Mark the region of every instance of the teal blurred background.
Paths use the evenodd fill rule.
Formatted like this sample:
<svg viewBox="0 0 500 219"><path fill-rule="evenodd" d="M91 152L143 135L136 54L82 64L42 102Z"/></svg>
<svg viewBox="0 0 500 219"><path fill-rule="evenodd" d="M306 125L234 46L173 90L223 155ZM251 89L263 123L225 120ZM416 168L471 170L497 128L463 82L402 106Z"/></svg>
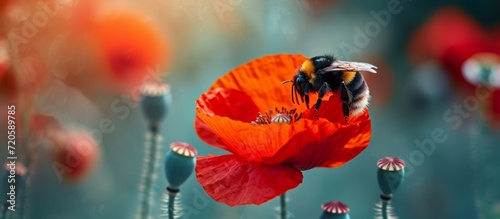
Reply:
<svg viewBox="0 0 500 219"><path fill-rule="evenodd" d="M450 75L435 61L417 65L410 63L407 50L410 39L418 28L435 12L444 7L452 6L462 9L487 29L499 24L500 1L443 1L399 0L401 12L391 15L391 21L367 42L366 46L347 53L344 44L355 45L356 27L363 28L375 18L370 13L388 9L388 1L353 0L349 1L252 1L242 0L181 3L177 1L156 0L145 2L143 8L164 24L173 47L173 63L164 81L171 87L173 101L161 130L164 137L162 155L166 152L171 141L185 141L196 147L200 155L226 153L202 142L193 130L195 100L219 77L235 67L265 54L298 53L310 56L332 53L344 60L370 62L382 68L377 75L370 75L369 82L373 95L370 111L373 133L371 143L365 151L342 167L334 169L319 168L305 171L303 184L288 193L288 207L294 218L318 218L321 213L321 203L338 199L351 207L351 218L373 218L375 204L379 199L380 192L376 182L376 161L384 156L395 156L407 161L406 178L392 200L396 214L403 219L484 218L500 218L500 139L499 131L490 128L483 118L481 110L476 110L456 128L442 116L456 104L463 104L466 96L451 82ZM49 156L42 150L36 160L28 190L27 218L41 219L134 218L139 208L139 183L144 157L144 140L147 127L137 103L126 105L124 95L104 93L91 100L69 86L65 93L54 94L38 103L41 111L54 113L69 126L81 127L102 135L100 142L101 156L95 168L85 180L75 184L69 184L58 180L51 167ZM182 201L186 206L185 218L200 219L223 218L277 218L279 201L273 200L260 206L229 207L211 200L192 175L181 188ZM161 165L156 170L156 180L154 184L155 215L159 215L162 195L167 185ZM109 118L116 127L111 133L99 133L98 124L102 118ZM116 100L124 101L117 104L129 108L130 114L113 111L111 105ZM440 133L440 140L430 143L434 133ZM182 20L182 28L174 28L175 19ZM224 13L219 17L217 4L223 4ZM86 108L75 109L74 103L85 103ZM417 142L425 141L427 150L421 148ZM5 140L5 129L2 125L1 136ZM72 95L68 100L64 95Z"/></svg>

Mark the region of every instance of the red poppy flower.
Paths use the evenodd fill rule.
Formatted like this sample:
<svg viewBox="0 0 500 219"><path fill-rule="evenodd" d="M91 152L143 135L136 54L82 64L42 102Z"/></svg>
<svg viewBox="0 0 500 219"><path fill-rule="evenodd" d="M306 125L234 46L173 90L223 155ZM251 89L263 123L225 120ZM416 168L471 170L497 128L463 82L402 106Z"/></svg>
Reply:
<svg viewBox="0 0 500 219"><path fill-rule="evenodd" d="M356 156L367 147L371 137L370 117L366 111L355 117L350 117L347 125L344 119L339 95L331 95L328 101L324 101L318 112L319 119L314 118L313 109L307 109L305 104L291 104L291 85L281 85L282 81L290 79L296 70L307 58L301 55L273 55L260 58L238 67L217 80L208 91L197 100L195 128L200 138L207 143L231 153L227 155L208 155L197 159L196 173L197 179L211 197L230 206L249 204L261 204L299 185L303 177L301 171L317 167L339 167Z"/></svg>

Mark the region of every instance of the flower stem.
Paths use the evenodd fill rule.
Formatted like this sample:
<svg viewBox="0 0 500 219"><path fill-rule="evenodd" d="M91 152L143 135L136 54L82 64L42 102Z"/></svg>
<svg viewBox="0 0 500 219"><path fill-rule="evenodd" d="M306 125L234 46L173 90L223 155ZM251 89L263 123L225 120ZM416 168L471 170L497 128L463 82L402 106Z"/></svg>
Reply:
<svg viewBox="0 0 500 219"><path fill-rule="evenodd" d="M20 188L18 188L19 192L18 199L19 205L19 209L21 209L19 213L19 218L24 219L24 214L26 210L26 202L28 201L27 194L28 180L31 180L31 177L33 165L33 161L35 157L39 147L34 147L39 145L33 145L33 143L29 136L31 136L29 132L29 124L28 120L29 116L27 112L22 114L23 126L24 130L22 131L27 135L24 139L27 146L24 153L26 154L25 160L25 166L28 170L25 177L22 180Z"/></svg>
<svg viewBox="0 0 500 219"><path fill-rule="evenodd" d="M175 208L174 210L175 204L175 197L177 193L173 193L171 192L169 193L168 210L168 215L169 219L174 219L174 212Z"/></svg>
<svg viewBox="0 0 500 219"><path fill-rule="evenodd" d="M3 207L1 219L5 219L7 214L7 202L6 202L2 205L5 205Z"/></svg>
<svg viewBox="0 0 500 219"><path fill-rule="evenodd" d="M388 210L389 203L390 201L383 200L382 203L381 211L382 215L382 219L389 219L389 215Z"/></svg>
<svg viewBox="0 0 500 219"><path fill-rule="evenodd" d="M145 219L149 218L150 202L152 190L153 186L152 187L153 181L153 176L155 171L156 161L156 156L158 144L157 140L158 136L158 127L152 125L150 128L151 137L150 135L150 141L149 150L146 150L145 161L146 169L145 173L142 177L142 183L144 184L144 188L142 194L142 200L140 212L140 218Z"/></svg>
<svg viewBox="0 0 500 219"><path fill-rule="evenodd" d="M283 193L280 197L280 218L282 219L286 219L287 217L286 200L286 193Z"/></svg>
<svg viewBox="0 0 500 219"><path fill-rule="evenodd" d="M182 206L180 202L180 197L181 195L180 190L167 187L162 197L161 212L160 216L157 218L169 219L178 218L182 218L182 215L183 211Z"/></svg>

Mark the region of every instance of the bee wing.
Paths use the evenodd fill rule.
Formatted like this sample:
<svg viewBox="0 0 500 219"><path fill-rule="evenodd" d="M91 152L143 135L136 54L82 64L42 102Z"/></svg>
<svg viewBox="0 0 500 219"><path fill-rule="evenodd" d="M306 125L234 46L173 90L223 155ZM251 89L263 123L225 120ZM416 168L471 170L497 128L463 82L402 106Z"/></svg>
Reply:
<svg viewBox="0 0 500 219"><path fill-rule="evenodd" d="M358 62L337 61L336 61L329 66L323 69L325 71L323 72L338 71L349 71L366 72L377 73L376 71L377 67L373 65L368 63Z"/></svg>

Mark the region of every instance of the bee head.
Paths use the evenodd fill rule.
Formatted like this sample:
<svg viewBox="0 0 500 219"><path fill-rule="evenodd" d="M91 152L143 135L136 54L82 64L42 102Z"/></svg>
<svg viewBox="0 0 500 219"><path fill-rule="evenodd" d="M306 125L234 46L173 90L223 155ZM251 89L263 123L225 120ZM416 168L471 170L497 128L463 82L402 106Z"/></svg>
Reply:
<svg viewBox="0 0 500 219"><path fill-rule="evenodd" d="M299 103L298 99L299 95L302 101L302 103L305 93L305 89L307 82L308 84L307 76L303 71L299 70L298 70L297 74L294 76L292 80L287 80L282 82L282 84L288 83L292 83L291 91L292 101L294 104L296 100L296 102Z"/></svg>
<svg viewBox="0 0 500 219"><path fill-rule="evenodd" d="M292 89L294 89L296 93L300 95L301 97L305 95L305 87L308 80L307 81L306 75L304 72L300 71L295 75L293 79L293 84Z"/></svg>

